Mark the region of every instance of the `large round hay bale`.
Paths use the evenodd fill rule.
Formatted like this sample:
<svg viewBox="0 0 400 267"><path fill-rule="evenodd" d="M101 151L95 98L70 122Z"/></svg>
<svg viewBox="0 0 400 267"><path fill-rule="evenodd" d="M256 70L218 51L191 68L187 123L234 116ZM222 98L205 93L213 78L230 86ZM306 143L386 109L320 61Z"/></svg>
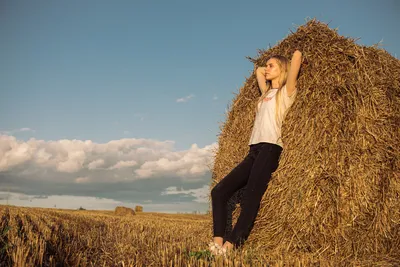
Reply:
<svg viewBox="0 0 400 267"><path fill-rule="evenodd" d="M138 205L136 206L135 207L135 212L143 212L143 207Z"/></svg>
<svg viewBox="0 0 400 267"><path fill-rule="evenodd" d="M115 212L116 215L125 216L129 216L136 215L135 211L133 209L121 206L117 206L119 207L116 207Z"/></svg>
<svg viewBox="0 0 400 267"><path fill-rule="evenodd" d="M264 249L274 259L287 255L304 259L306 254L317 261L323 259L340 264L367 264L373 262L398 263L400 256L400 168L399 160L400 138L400 61L378 46L368 47L356 44L354 39L341 36L322 22L310 20L273 47L264 51L260 50L257 59L250 59L257 66L265 65L267 57L273 54L280 54L290 58L295 48L303 52L303 61L297 87L298 93L294 103L288 112L282 127L283 150L278 168L273 175L262 201L254 227L245 245L255 245ZM254 72L247 80L234 99L219 137L219 146L215 156L211 188L233 169L248 153L248 144L255 116L255 103L260 94ZM241 201L242 189L229 202L229 206L234 212L230 224L236 221L241 209L234 204Z"/></svg>

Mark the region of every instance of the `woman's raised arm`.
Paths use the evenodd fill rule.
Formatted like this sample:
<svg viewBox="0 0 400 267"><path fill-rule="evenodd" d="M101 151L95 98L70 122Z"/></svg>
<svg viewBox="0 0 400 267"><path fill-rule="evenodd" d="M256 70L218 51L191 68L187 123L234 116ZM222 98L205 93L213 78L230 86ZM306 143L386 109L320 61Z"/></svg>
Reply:
<svg viewBox="0 0 400 267"><path fill-rule="evenodd" d="M293 54L291 62L290 68L287 79L286 86L288 96L291 96L294 92L296 90L297 78L300 68L301 64L302 53L298 50L296 50Z"/></svg>
<svg viewBox="0 0 400 267"><path fill-rule="evenodd" d="M266 91L267 91L266 79L265 75L265 71L266 67L258 67L256 70L256 76L259 88L260 88L262 94Z"/></svg>

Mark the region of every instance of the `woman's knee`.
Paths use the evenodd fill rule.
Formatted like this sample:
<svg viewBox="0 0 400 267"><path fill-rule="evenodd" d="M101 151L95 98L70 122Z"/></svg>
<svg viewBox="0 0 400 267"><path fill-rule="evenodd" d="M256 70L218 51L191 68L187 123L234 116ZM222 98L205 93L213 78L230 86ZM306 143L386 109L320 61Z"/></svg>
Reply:
<svg viewBox="0 0 400 267"><path fill-rule="evenodd" d="M211 191L211 195L214 200L217 196L218 197L219 194L217 193L219 193L218 190L218 189L216 185Z"/></svg>
<svg viewBox="0 0 400 267"><path fill-rule="evenodd" d="M211 191L211 195L213 199L220 198L224 195L222 193L221 190L221 185L219 182Z"/></svg>

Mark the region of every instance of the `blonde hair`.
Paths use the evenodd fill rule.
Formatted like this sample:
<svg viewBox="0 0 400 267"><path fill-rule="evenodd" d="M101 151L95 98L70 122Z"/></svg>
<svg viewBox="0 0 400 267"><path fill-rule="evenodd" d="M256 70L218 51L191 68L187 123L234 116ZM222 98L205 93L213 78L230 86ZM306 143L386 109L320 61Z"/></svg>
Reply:
<svg viewBox="0 0 400 267"><path fill-rule="evenodd" d="M278 89L278 91L275 96L276 100L275 118L278 125L282 122L286 114L286 110L285 112L280 104L280 100L282 92L282 87L286 84L287 78L289 72L290 66L289 60L285 57L280 55L271 55L267 60L274 58L276 60L281 72L278 83L278 88L272 88L272 84L270 80L266 80L267 90L263 93L262 93L258 100L256 104L256 112L258 112L258 107L259 103L261 103L271 89Z"/></svg>

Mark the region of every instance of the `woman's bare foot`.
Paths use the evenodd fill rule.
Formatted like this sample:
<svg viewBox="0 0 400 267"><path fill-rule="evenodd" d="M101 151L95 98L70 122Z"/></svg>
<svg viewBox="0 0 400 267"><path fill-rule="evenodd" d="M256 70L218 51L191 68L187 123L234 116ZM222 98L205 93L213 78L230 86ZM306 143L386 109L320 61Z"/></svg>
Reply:
<svg viewBox="0 0 400 267"><path fill-rule="evenodd" d="M227 241L226 241L222 247L223 248L224 248L228 251L233 249L233 244Z"/></svg>
<svg viewBox="0 0 400 267"><path fill-rule="evenodd" d="M223 246L222 246L220 250L220 254L222 254L225 258L230 254L232 253L234 247L233 244L227 241L226 241Z"/></svg>
<svg viewBox="0 0 400 267"><path fill-rule="evenodd" d="M222 245L223 243L223 238L221 237L215 237L212 239L214 240L209 243L209 251L210 251L212 255L217 255L221 254Z"/></svg>

